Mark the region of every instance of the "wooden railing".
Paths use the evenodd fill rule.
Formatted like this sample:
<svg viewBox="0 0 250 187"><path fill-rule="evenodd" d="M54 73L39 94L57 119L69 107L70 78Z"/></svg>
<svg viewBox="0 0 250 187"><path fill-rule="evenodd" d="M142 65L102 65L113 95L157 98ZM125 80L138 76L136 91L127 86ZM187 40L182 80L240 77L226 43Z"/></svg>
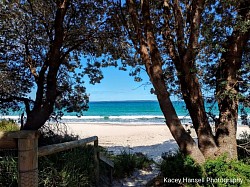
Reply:
<svg viewBox="0 0 250 187"><path fill-rule="evenodd" d="M100 174L99 165L99 160L101 160L110 166L111 168L114 167L113 163L105 157L99 155L98 144L98 137L96 136L74 141L57 144L50 145L41 147L38 148L38 139L39 135L37 131L18 131L14 132L0 132L0 149L18 149L18 187L38 187L38 156L44 156L52 154L81 146L85 145L88 143L94 142L94 153L95 171L96 187L99 183Z"/></svg>

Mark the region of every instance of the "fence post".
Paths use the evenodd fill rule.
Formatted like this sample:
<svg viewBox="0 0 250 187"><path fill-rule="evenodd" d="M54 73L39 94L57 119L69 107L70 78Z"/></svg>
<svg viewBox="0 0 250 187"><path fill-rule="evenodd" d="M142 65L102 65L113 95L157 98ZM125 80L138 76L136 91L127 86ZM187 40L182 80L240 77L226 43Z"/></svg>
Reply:
<svg viewBox="0 0 250 187"><path fill-rule="evenodd" d="M99 166L99 152L98 143L98 139L94 141L94 154L95 170L95 178L96 186L99 186L99 180L100 176L98 175L100 175Z"/></svg>
<svg viewBox="0 0 250 187"><path fill-rule="evenodd" d="M26 131L28 132L24 132L25 136L22 136L18 137L18 186L21 187L37 187L38 185L38 136L36 131Z"/></svg>

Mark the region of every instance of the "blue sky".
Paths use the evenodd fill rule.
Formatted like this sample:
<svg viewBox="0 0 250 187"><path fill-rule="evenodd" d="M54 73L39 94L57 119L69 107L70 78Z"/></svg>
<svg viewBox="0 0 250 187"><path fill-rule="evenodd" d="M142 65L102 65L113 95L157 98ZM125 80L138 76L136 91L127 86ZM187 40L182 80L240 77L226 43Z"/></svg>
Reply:
<svg viewBox="0 0 250 187"><path fill-rule="evenodd" d="M152 88L152 85L147 85L145 84L149 82L149 79L146 73L142 75L143 81L141 82L135 82L133 77L129 76L129 70L127 71L122 71L117 68L111 67L107 67L109 68L102 68L104 77L99 84L92 85L88 83L89 81L86 76L86 78L85 85L87 89L87 93L91 94L90 95L90 101L110 101L133 100L156 100L156 96L150 93L150 89Z"/></svg>

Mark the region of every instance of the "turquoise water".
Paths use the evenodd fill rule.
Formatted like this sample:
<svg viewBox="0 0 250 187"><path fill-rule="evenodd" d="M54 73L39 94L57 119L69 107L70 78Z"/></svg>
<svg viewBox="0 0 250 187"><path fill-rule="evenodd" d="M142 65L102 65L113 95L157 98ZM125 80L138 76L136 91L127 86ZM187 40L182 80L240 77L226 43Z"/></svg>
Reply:
<svg viewBox="0 0 250 187"><path fill-rule="evenodd" d="M66 115L62 118L66 121L92 122L95 123L120 123L125 124L123 123L129 124L133 123L134 124L150 124L154 123L159 124L164 124L164 118L157 101L104 101L100 102L89 102L89 110L85 112L82 118L72 117L76 115L73 113L64 114ZM174 105L177 111L177 113L181 118L185 118L190 120L188 114L187 110L185 108L184 102L174 102Z"/></svg>
<svg viewBox="0 0 250 187"><path fill-rule="evenodd" d="M90 102L89 105L89 110L84 113L84 115L89 116L97 116L95 115L102 116L120 116L141 115L148 115L161 116L162 114L159 105L157 101L106 101L108 102L105 101L101 102ZM174 102L174 105L176 109L179 116L184 116L188 114L187 110L185 108L184 102ZM74 114L67 114L70 115L76 115Z"/></svg>
<svg viewBox="0 0 250 187"><path fill-rule="evenodd" d="M77 117L75 113L64 113L63 120L65 122L77 122L96 123L133 124L164 124L165 119L164 118L157 101L104 101L100 102L89 102L89 110L85 112L83 116ZM174 101L173 104L176 110L177 114L183 123L191 123L188 111L186 109L184 101ZM215 115L218 115L218 110L215 105L212 109ZM6 117L18 118L17 114ZM207 103L206 108L208 112L210 109ZM250 114L250 111L248 107L248 114Z"/></svg>
<svg viewBox="0 0 250 187"><path fill-rule="evenodd" d="M159 105L157 101L104 101L102 102L93 102L89 103L89 110L85 112L81 118L73 117L76 115L73 113L65 114L63 119L66 121L71 121L101 123L113 123L118 124L116 123L127 124L165 124L165 120L161 111ZM191 123L191 119L183 101L174 101L173 104L177 114L183 123ZM212 110L215 115L219 115L217 104L211 108L212 105L206 104L206 110L207 112Z"/></svg>

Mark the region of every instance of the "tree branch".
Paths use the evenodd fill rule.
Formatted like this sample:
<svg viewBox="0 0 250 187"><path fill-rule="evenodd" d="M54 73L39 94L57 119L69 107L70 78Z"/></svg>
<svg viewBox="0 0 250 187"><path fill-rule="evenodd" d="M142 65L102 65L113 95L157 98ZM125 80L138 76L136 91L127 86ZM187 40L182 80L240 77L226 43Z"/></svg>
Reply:
<svg viewBox="0 0 250 187"><path fill-rule="evenodd" d="M32 75L33 75L37 84L38 81L38 75L36 71L36 69L33 64L34 63L30 53L28 45L28 40L25 44L26 59L25 61L27 64L29 68Z"/></svg>
<svg viewBox="0 0 250 187"><path fill-rule="evenodd" d="M30 111L30 102L34 102L33 100L26 98L15 96L11 96L7 98L0 98L0 101L5 102L12 102L16 100L19 101L24 102L26 110L27 115Z"/></svg>
<svg viewBox="0 0 250 187"><path fill-rule="evenodd" d="M120 18L121 21L122 19L122 23L130 39L131 39L134 46L134 47L139 54L139 52L140 51L137 45L137 42L132 35L132 33L129 28L128 23L125 18L125 16L122 9L121 0L119 2L119 4L120 14L118 14Z"/></svg>
<svg viewBox="0 0 250 187"><path fill-rule="evenodd" d="M179 4L179 0L174 0L174 2L173 7L176 26L175 30L176 30L177 37L177 41L178 51L180 56L184 56L186 50L185 46L184 31L184 21L180 5Z"/></svg>
<svg viewBox="0 0 250 187"><path fill-rule="evenodd" d="M194 65L195 62L192 60L197 54L197 49L199 48L198 41L200 29L201 19L201 15L204 8L204 0L195 0L192 2L192 6L191 11L194 13L192 14L191 15L191 28L189 40L188 47L185 56L185 61L193 65Z"/></svg>
<svg viewBox="0 0 250 187"><path fill-rule="evenodd" d="M166 31L162 33L163 37L163 38L165 41L166 48L169 54L169 55L173 61L177 61L178 58L179 60L179 56L176 49L174 40L174 36L172 34L172 30L171 30L169 21L171 20L171 15L169 2L166 0L165 0L163 6L164 13L164 17L165 27Z"/></svg>

